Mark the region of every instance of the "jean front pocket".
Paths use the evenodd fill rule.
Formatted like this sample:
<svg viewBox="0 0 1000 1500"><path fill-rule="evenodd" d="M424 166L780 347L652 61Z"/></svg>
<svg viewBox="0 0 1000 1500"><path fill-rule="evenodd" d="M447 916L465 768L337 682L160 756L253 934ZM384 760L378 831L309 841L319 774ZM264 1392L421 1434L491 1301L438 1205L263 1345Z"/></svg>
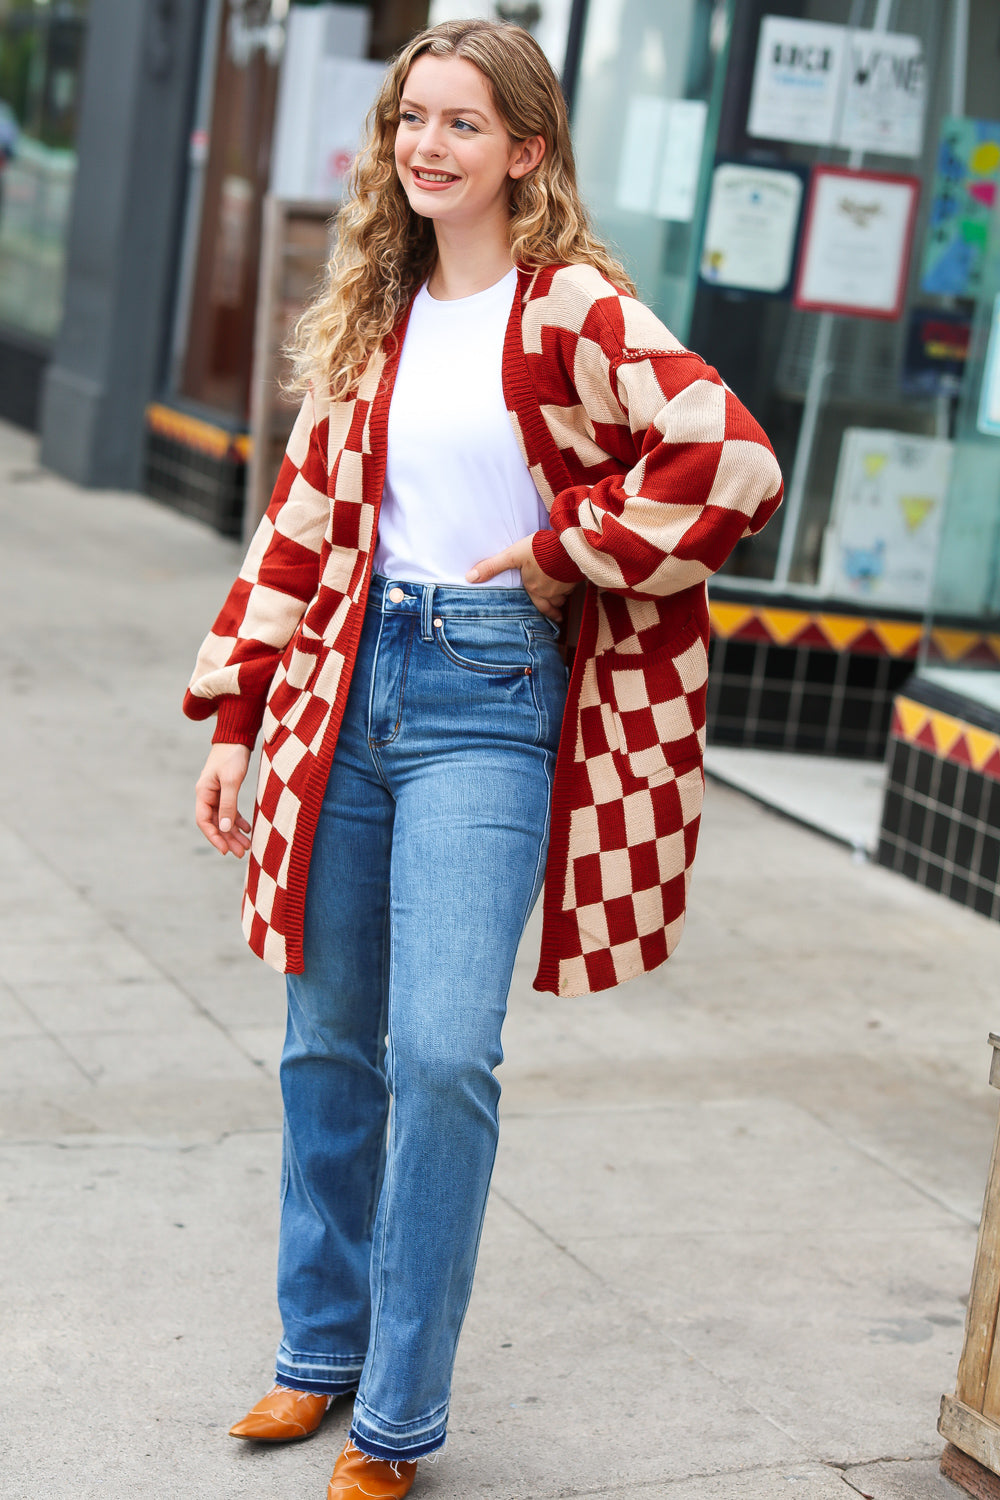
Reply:
<svg viewBox="0 0 1000 1500"><path fill-rule="evenodd" d="M521 618L465 618L452 616L435 626L435 638L440 649L448 660L463 670L490 676L530 675L533 664L530 639L526 624Z"/></svg>
<svg viewBox="0 0 1000 1500"><path fill-rule="evenodd" d="M597 676L609 748L624 784L637 783L652 785L673 779L701 764L707 680L707 647L693 615L683 628L653 650L640 653L605 652L597 660Z"/></svg>

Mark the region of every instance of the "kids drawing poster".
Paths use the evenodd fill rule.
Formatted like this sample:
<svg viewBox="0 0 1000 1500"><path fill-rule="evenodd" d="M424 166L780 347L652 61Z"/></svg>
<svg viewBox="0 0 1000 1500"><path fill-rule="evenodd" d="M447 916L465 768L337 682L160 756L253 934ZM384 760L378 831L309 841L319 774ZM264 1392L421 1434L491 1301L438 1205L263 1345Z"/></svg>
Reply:
<svg viewBox="0 0 1000 1500"><path fill-rule="evenodd" d="M979 291L991 215L1000 183L1000 123L949 116L942 121L932 201L924 249L921 289L935 294L974 297Z"/></svg>
<svg viewBox="0 0 1000 1500"><path fill-rule="evenodd" d="M950 475L953 445L945 439L906 435L890 430L847 428L844 434L836 476L830 522L824 535L819 586L833 597L921 610L930 602L940 531Z"/></svg>

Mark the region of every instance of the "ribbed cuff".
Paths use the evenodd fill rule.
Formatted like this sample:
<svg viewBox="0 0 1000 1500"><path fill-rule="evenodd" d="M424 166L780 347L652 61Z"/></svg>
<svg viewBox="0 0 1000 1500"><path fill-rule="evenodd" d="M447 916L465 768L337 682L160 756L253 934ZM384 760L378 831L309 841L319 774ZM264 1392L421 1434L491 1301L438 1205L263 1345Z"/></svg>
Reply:
<svg viewBox="0 0 1000 1500"><path fill-rule="evenodd" d="M532 551L535 562L548 577L558 582L574 584L583 580L586 576L567 552L555 531L547 529L534 533L532 539Z"/></svg>
<svg viewBox="0 0 1000 1500"><path fill-rule="evenodd" d="M242 744L253 750L259 728L254 705L236 696L223 696L218 699L218 705L216 727L212 737L212 744Z"/></svg>

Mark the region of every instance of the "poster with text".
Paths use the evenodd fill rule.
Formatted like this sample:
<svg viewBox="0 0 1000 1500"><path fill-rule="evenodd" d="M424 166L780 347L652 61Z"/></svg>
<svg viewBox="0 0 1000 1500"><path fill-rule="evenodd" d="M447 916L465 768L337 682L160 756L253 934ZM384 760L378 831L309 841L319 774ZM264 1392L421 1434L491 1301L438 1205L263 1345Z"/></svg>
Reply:
<svg viewBox="0 0 1000 1500"><path fill-rule="evenodd" d="M778 169L737 162L722 162L714 169L700 264L701 280L711 285L774 295L789 293L805 186L805 171Z"/></svg>
<svg viewBox="0 0 1000 1500"><path fill-rule="evenodd" d="M1000 186L1000 123L953 116L942 121L921 273L921 290L942 295L974 297L980 289L983 262L988 242L990 219Z"/></svg>
<svg viewBox="0 0 1000 1500"><path fill-rule="evenodd" d="M830 521L824 537L819 582L820 589L832 597L920 610L929 605L954 446L946 439L910 435L887 430L848 428L844 433L836 475Z"/></svg>
<svg viewBox="0 0 1000 1500"><path fill-rule="evenodd" d="M926 71L921 40L918 36L853 29L848 35L844 90L837 144L847 149L916 158L922 152L926 101Z"/></svg>
<svg viewBox="0 0 1000 1500"><path fill-rule="evenodd" d="M840 98L842 72L846 49L846 31L842 26L779 16L764 16L761 22L747 125L749 136L822 145L833 140Z"/></svg>
<svg viewBox="0 0 1000 1500"><path fill-rule="evenodd" d="M802 309L888 319L899 318L903 305L910 248L920 183L916 177L850 171L845 168L820 166L813 168L794 303Z"/></svg>

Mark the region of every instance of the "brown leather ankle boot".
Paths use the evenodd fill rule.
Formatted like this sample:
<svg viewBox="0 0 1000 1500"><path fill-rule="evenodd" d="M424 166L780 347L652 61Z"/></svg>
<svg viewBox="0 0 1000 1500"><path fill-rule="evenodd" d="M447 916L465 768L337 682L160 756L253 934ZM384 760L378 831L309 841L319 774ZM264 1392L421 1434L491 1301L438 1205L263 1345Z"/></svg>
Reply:
<svg viewBox="0 0 1000 1500"><path fill-rule="evenodd" d="M338 1459L328 1489L328 1500L402 1500L412 1487L417 1469L417 1461L399 1461L395 1463L366 1456L349 1440Z"/></svg>
<svg viewBox="0 0 1000 1500"><path fill-rule="evenodd" d="M235 1437L268 1442L282 1442L300 1440L312 1435L319 1427L331 1403L331 1396L293 1390L276 1384L261 1401L257 1403L245 1417L230 1428L229 1433Z"/></svg>

